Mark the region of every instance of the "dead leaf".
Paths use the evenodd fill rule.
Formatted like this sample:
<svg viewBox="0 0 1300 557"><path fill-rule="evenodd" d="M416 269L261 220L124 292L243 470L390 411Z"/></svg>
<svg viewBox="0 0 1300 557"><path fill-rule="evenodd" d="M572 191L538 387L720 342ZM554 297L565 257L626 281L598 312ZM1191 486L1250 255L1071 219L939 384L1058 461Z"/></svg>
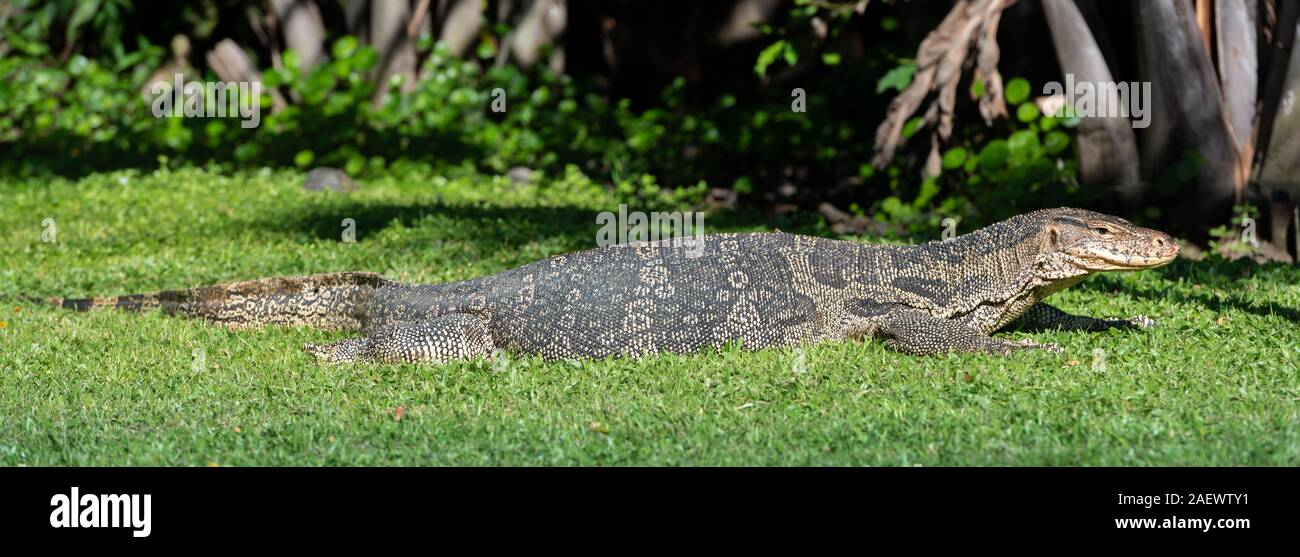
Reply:
<svg viewBox="0 0 1300 557"><path fill-rule="evenodd" d="M901 141L903 128L932 92L936 97L922 115L922 127L931 130L931 147L923 172L926 177L937 175L940 171L940 148L953 132L956 93L964 68L972 65L967 62L968 54L975 53L974 76L985 84L983 94L978 100L981 114L990 125L994 117L1006 117L1007 109L1003 98L1001 77L996 68L1000 54L996 40L998 24L1002 12L1016 0L958 0L940 24L926 36L917 50L915 71L911 84L890 102L884 119L876 131L875 151L871 163L878 169L888 165Z"/></svg>
<svg viewBox="0 0 1300 557"><path fill-rule="evenodd" d="M405 414L405 410L403 406L400 405L395 408L394 417L396 421L400 421Z"/></svg>

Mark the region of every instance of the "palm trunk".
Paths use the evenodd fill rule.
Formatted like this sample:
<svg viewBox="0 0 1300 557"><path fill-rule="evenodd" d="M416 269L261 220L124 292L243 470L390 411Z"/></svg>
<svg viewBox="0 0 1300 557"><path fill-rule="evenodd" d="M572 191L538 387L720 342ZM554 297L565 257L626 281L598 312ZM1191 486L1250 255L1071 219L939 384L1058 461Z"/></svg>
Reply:
<svg viewBox="0 0 1300 557"><path fill-rule="evenodd" d="M1150 179L1161 170L1181 161L1191 152L1199 154L1200 163L1195 177L1184 197L1186 224L1190 230L1203 231L1228 221L1235 196L1245 181L1223 108L1223 95L1199 30L1191 4L1170 0L1146 0L1134 3L1141 79L1152 83L1152 122L1143 135L1142 166Z"/></svg>
<svg viewBox="0 0 1300 557"><path fill-rule="evenodd" d="M1132 212L1140 208L1141 195L1139 157L1134 132L1128 120L1115 118L1084 118L1079 125L1077 137L1080 179L1088 185L1114 187L1125 210ZM1112 82L1113 78L1099 45L1078 8L1072 0L1043 0L1043 6L1059 63L1063 72L1074 75L1076 81L1099 82Z"/></svg>

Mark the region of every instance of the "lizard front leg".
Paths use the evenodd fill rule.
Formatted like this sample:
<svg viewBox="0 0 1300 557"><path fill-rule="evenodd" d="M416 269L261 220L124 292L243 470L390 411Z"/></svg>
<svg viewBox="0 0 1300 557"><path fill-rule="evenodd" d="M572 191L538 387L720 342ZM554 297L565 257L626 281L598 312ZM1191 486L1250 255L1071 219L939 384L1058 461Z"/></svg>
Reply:
<svg viewBox="0 0 1300 557"><path fill-rule="evenodd" d="M887 347L898 352L916 355L929 355L950 352L980 352L1005 355L1015 350L1042 349L1059 352L1060 348L1053 344L1040 344L1031 340L1015 341L992 337L973 327L956 321L938 318L924 312L913 310L896 310L883 315L876 330L876 336L884 339Z"/></svg>
<svg viewBox="0 0 1300 557"><path fill-rule="evenodd" d="M1148 328L1155 325L1155 321L1148 317L1139 315L1129 319L1098 318L1074 315L1041 302L1035 304L1008 326L1007 328L1031 332L1055 330L1096 332L1114 329Z"/></svg>
<svg viewBox="0 0 1300 557"><path fill-rule="evenodd" d="M327 344L308 344L303 348L323 362L337 362L368 361L387 363L437 362L492 356L495 347L486 323L480 318L472 314L456 313L427 320L394 324L381 327L366 337L350 338Z"/></svg>

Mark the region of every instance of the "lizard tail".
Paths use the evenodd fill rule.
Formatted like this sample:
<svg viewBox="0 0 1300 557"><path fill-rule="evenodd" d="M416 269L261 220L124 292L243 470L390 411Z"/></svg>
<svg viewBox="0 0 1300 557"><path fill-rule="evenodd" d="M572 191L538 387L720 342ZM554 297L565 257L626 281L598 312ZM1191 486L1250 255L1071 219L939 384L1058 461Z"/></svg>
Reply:
<svg viewBox="0 0 1300 557"><path fill-rule="evenodd" d="M160 308L164 313L213 321L234 329L256 328L267 325L309 326L332 330L346 330L360 328L359 307L374 289L394 283L375 273L343 272L296 277L279 277L229 283L178 290L172 290L119 296L75 299L51 298L43 301L74 311L87 311L103 308L136 311Z"/></svg>
<svg viewBox="0 0 1300 557"><path fill-rule="evenodd" d="M86 298L78 299L54 297L43 300L37 300L24 296L19 298L29 301L41 301L75 311L87 311L100 308L113 308L128 311L140 311L161 306L159 298L162 292L153 293L135 294L103 298Z"/></svg>

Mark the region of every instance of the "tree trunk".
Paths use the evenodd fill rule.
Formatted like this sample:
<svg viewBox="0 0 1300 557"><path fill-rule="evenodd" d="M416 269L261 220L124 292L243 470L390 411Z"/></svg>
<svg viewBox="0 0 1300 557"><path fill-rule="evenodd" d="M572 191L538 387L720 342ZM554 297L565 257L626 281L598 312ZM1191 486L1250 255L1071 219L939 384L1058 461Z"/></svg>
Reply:
<svg viewBox="0 0 1300 557"><path fill-rule="evenodd" d="M286 47L293 50L299 56L299 70L302 75L306 75L324 58L323 44L325 36L324 24L319 8L313 0L270 0L270 4L283 34Z"/></svg>
<svg viewBox="0 0 1300 557"><path fill-rule="evenodd" d="M1272 206L1270 212L1272 244L1286 247L1286 233L1295 201L1300 199L1300 105L1300 59L1295 48L1289 48L1300 29L1295 8L1291 6L1279 20L1279 27L1289 26L1290 31L1278 30L1282 48L1273 53L1268 79L1268 93L1263 104L1259 141L1266 146L1257 177L1261 189ZM1300 246L1296 252L1300 256Z"/></svg>
<svg viewBox="0 0 1300 557"><path fill-rule="evenodd" d="M344 7L345 26L348 34L356 37L361 41L367 41L368 37L368 30L366 24L367 20L366 16L368 12L369 4L367 0L346 0Z"/></svg>
<svg viewBox="0 0 1300 557"><path fill-rule="evenodd" d="M393 76L401 76L403 80L401 87L401 93L408 93L416 87L416 52L414 43L407 34L407 27L412 17L410 5L406 0L371 1L371 43L380 54L380 63L375 83L376 87L372 101L377 106L382 104L387 93Z"/></svg>
<svg viewBox="0 0 1300 557"><path fill-rule="evenodd" d="M1080 178L1085 184L1114 187L1125 210L1132 212L1139 209L1141 192L1139 158L1135 136L1130 121L1118 118L1083 118L1080 123L1077 136ZM1080 11L1072 0L1043 0L1042 4L1062 72L1075 75L1075 81L1112 82L1113 78L1102 52Z"/></svg>
<svg viewBox="0 0 1300 557"><path fill-rule="evenodd" d="M453 56L462 57L472 47L480 32L485 22L484 2L480 0L453 0L453 4L447 11L438 39L446 44Z"/></svg>
<svg viewBox="0 0 1300 557"><path fill-rule="evenodd" d="M1224 106L1234 146L1238 154L1238 174L1245 176L1249 174L1249 164L1253 157L1256 101L1258 97L1257 73L1256 22L1254 4L1246 0L1217 0L1213 10L1215 18L1220 85L1224 94ZM1243 188L1244 182L1236 185Z"/></svg>
<svg viewBox="0 0 1300 557"><path fill-rule="evenodd" d="M1189 229L1203 233L1213 226L1227 222L1239 184L1244 184L1245 176L1238 173L1238 159L1223 109L1223 95L1196 23L1193 8L1189 3L1170 0L1146 0L1133 3L1141 79L1152 83L1152 98L1147 100L1152 112L1150 126L1143 135L1142 163L1144 172L1151 178L1171 165L1182 161L1189 151L1199 153L1201 162L1190 190L1182 196L1187 207L1185 224Z"/></svg>
<svg viewBox="0 0 1300 557"><path fill-rule="evenodd" d="M505 41L508 48L509 57L523 67L531 66L539 61L542 46L549 44L554 47L549 63L552 71L563 72L563 45L558 39L564 32L567 22L567 7L564 0L532 0L525 8L524 13Z"/></svg>
<svg viewBox="0 0 1300 557"><path fill-rule="evenodd" d="M771 21L780 5L780 0L740 0L733 5L727 18L717 33L717 41L725 47L759 38L763 35L757 25Z"/></svg>
<svg viewBox="0 0 1300 557"><path fill-rule="evenodd" d="M227 82L262 82L262 76L252 61L236 43L230 39L223 39L210 51L205 55L208 65L221 80ZM272 113L278 112L287 106L287 102L276 88L269 88L267 92L272 98Z"/></svg>

